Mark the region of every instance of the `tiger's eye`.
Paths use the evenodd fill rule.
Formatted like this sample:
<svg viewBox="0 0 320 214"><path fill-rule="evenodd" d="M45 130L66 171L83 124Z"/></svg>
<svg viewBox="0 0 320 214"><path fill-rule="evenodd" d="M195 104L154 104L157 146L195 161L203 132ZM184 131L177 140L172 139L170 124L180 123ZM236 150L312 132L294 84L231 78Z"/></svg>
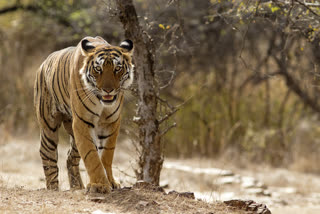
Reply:
<svg viewBox="0 0 320 214"><path fill-rule="evenodd" d="M115 67L115 72L117 72L121 70L122 68L122 66L118 65Z"/></svg>
<svg viewBox="0 0 320 214"><path fill-rule="evenodd" d="M102 70L101 67L97 66L97 68L96 66L94 70L99 73L101 73Z"/></svg>

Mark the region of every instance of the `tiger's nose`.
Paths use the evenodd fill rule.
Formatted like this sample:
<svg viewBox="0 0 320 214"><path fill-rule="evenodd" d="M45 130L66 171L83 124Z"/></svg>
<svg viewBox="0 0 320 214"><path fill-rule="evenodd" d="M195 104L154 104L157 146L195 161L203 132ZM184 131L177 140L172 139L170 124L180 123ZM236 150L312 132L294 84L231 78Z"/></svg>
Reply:
<svg viewBox="0 0 320 214"><path fill-rule="evenodd" d="M104 88L103 90L107 93L111 93L114 89L110 88Z"/></svg>

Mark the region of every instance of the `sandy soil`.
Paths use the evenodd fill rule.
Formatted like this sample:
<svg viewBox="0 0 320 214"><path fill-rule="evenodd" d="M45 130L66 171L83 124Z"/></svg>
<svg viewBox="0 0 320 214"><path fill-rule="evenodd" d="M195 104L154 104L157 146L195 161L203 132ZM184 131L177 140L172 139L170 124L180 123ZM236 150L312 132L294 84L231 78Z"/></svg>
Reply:
<svg viewBox="0 0 320 214"><path fill-rule="evenodd" d="M134 188L118 190L107 196L94 197L86 195L84 191L70 192L65 163L68 146L63 144L59 145L59 165L60 171L59 178L61 192L53 192L45 190L44 177L38 152L39 146L37 140L19 140L13 139L8 141L0 143L0 213L92 213L96 214L109 213L238 213L223 205L221 201L239 198L244 199L250 199L267 205L273 213L296 213L303 214L320 213L320 177L314 175L292 172L287 170L253 166L248 169L238 169L226 162L199 159L183 160L167 159L164 164L160 184L165 187L166 192L174 190L182 192L189 191L194 192L196 198L203 199L200 201L166 194L162 192L142 190ZM116 151L114 165L114 174L122 186L131 186L136 182L133 171L135 164L134 160L136 155L130 141L124 141L119 143ZM88 177L81 162L80 167L84 183L88 183Z"/></svg>

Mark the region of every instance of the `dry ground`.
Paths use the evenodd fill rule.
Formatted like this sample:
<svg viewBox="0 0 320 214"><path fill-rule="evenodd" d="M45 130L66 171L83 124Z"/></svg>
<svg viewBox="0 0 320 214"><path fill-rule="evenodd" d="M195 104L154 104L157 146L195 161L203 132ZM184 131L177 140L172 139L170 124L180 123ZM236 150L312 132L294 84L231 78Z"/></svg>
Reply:
<svg viewBox="0 0 320 214"><path fill-rule="evenodd" d="M219 201L239 198L244 199L251 199L257 202L266 204L273 213L311 214L320 212L320 180L318 176L292 172L287 170L253 166L246 169L239 169L227 164L228 160L223 161L202 160L198 159L182 160L166 159L161 177L161 185L165 186L165 191L175 190L181 192L190 191L194 192L196 197L202 199L202 201L171 195L156 191L136 188L116 190L109 195L96 197L86 195L83 191L70 192L65 163L68 146L64 144L59 145L59 165L60 171L59 178L61 192L54 192L45 190L44 177L38 152L39 146L37 139L29 140L22 140L10 139L0 143L0 213L91 213L95 214L112 213L241 213L227 207ZM135 153L130 141L124 141L119 143L115 153L114 172L115 176L120 182L122 186L132 186L136 181L133 173ZM88 183L88 177L81 162L81 172L84 183ZM254 182L254 186L248 187L248 182Z"/></svg>
<svg viewBox="0 0 320 214"><path fill-rule="evenodd" d="M82 191L71 192L71 191L58 192L43 190L28 190L21 188L7 188L1 187L0 190L1 194L0 213L71 213L92 213L96 214L111 213L192 213L214 213L218 214L233 213L243 213L245 212L235 211L220 203L211 204L175 195L167 195L161 192L141 189L122 189L114 191L110 194L102 196L88 196Z"/></svg>
<svg viewBox="0 0 320 214"><path fill-rule="evenodd" d="M60 171L59 178L61 191L46 191L45 186L44 177L38 152L38 143L35 141L11 140L10 143L0 143L0 213L91 213L95 214L112 213L219 213L243 213L245 212L236 211L222 203L207 203L202 201L184 197L177 195L169 195L165 192L159 192L158 190L145 188L124 188L114 191L110 194L106 195L87 195L84 190L80 191L69 191L66 167L65 166L66 155L68 148L66 145L59 145L59 165ZM122 184L128 186L135 182L132 173L130 152L123 147L122 152L118 151L118 157L115 161L121 168L118 167L114 169L115 175ZM81 162L81 172L84 183L88 183L88 177Z"/></svg>

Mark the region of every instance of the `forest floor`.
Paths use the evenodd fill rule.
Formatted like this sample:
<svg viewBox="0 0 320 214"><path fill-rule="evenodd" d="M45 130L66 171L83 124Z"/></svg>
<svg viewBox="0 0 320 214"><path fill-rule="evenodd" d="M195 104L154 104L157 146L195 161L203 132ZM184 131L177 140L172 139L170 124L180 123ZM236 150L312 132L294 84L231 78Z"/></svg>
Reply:
<svg viewBox="0 0 320 214"><path fill-rule="evenodd" d="M160 185L164 188L164 192L156 188L132 186L136 183L133 170L135 163L136 154L130 141L119 142L116 151L114 163L114 175L124 188L114 191L108 195L88 195L83 191L69 191L67 173L65 163L68 146L64 144L59 145L59 176L60 188L59 192L45 190L45 182L40 159L38 152L39 146L36 140L11 140L0 142L0 213L90 213L95 214L120 213L246 213L229 207L222 201L234 199L253 200L258 203L266 204L273 214L281 213L302 214L320 213L320 176L295 172L284 169L278 169L262 166L250 166L243 169L236 168L225 161L214 161L206 159L189 159L185 160L165 159ZM180 192L193 192L196 199L191 199L189 194L183 195L175 193L167 194L173 190ZM84 183L88 183L88 177L81 162L80 167Z"/></svg>

